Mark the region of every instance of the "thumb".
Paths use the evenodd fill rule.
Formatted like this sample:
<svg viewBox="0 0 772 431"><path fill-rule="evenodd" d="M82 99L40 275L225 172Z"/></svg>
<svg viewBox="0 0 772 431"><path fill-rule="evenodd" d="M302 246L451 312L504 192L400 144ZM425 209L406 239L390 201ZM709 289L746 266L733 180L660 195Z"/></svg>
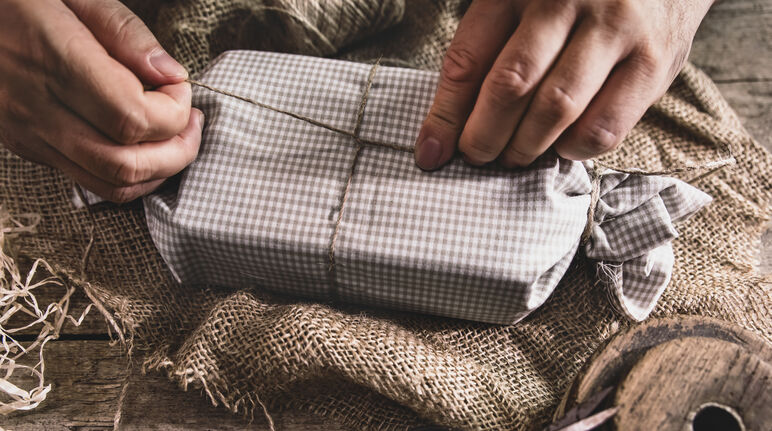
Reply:
<svg viewBox="0 0 772 431"><path fill-rule="evenodd" d="M134 73L143 83L156 86L179 83L185 80L188 75L186 70L163 49L152 33L139 18L125 6L117 0L62 0L89 30L110 55Z"/></svg>

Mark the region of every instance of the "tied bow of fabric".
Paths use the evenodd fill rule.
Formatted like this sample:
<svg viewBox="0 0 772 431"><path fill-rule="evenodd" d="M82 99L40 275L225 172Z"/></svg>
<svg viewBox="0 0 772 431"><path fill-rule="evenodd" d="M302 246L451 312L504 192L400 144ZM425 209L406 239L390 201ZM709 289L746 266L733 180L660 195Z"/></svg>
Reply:
<svg viewBox="0 0 772 431"><path fill-rule="evenodd" d="M609 170L599 170L590 162L585 163L592 180L597 182L597 200L591 213L584 248L585 256L595 261L597 278L607 290L611 302L621 313L637 321L643 320L650 314L670 280L675 259L671 242L679 235L673 224L686 219L711 201L710 196L680 180L665 176L635 175Z"/></svg>

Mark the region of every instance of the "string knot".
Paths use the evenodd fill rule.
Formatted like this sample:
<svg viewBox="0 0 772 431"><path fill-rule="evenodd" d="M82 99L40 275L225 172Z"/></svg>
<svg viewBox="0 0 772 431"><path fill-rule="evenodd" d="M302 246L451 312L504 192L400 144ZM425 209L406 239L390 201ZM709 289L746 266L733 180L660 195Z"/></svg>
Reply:
<svg viewBox="0 0 772 431"><path fill-rule="evenodd" d="M590 176L591 185L590 204L587 213L587 220L580 241L580 245L585 245L588 243L595 225L595 213L600 196L600 187L601 179L605 172L601 171L602 169L598 163L593 162L592 169L588 172Z"/></svg>

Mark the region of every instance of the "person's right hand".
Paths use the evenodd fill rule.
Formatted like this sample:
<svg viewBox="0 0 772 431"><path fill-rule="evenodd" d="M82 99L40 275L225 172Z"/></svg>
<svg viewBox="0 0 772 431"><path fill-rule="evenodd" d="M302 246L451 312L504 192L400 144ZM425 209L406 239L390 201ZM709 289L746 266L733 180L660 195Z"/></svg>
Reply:
<svg viewBox="0 0 772 431"><path fill-rule="evenodd" d="M0 104L0 142L22 157L60 169L83 186L106 199L117 202L126 202L148 193L189 164L196 156L200 142L203 117L202 112L191 108L191 91L186 70L166 53L140 19L116 0L0 0Z"/></svg>

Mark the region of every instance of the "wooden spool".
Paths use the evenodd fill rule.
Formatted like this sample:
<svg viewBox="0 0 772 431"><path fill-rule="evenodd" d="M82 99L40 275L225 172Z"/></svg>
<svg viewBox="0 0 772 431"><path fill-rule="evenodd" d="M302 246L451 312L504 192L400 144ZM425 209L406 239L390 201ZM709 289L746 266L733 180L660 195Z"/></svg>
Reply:
<svg viewBox="0 0 772 431"><path fill-rule="evenodd" d="M619 410L613 419L611 428L621 430L668 430L683 431L732 430L765 431L772 430L772 347L759 337L741 328L718 320L700 317L682 317L651 320L615 337L591 359L569 388L554 417L562 417L567 410L607 387L612 386L617 389L607 401L607 406L618 406Z"/></svg>

